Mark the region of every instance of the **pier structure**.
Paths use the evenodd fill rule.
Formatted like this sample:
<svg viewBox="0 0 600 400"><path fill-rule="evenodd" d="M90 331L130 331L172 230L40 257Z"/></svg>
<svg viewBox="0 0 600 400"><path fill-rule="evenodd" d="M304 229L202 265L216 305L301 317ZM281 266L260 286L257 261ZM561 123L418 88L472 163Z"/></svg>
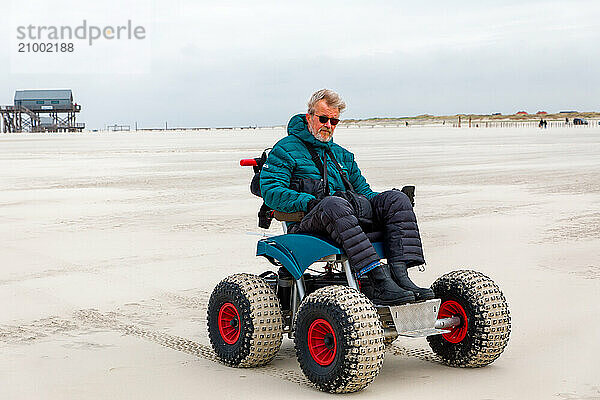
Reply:
<svg viewBox="0 0 600 400"><path fill-rule="evenodd" d="M0 106L0 111L3 133L34 132L80 132L85 128L85 124L76 122L77 113L81 112L81 105L73 102L73 97L71 89L53 89L49 90L16 90L13 105Z"/></svg>

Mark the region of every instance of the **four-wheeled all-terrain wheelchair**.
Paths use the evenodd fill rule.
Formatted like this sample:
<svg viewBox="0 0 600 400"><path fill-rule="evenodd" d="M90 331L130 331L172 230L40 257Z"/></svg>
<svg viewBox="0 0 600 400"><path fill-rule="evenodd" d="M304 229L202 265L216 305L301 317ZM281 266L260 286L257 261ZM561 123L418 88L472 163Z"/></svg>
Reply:
<svg viewBox="0 0 600 400"><path fill-rule="evenodd" d="M269 363L279 350L284 333L294 340L297 358L303 372L316 387L324 391L338 393L359 391L369 385L378 374L382 366L386 347L398 337L426 337L433 352L446 364L458 367L484 367L500 356L508 342L511 327L508 305L499 287L487 276L473 270L457 270L441 276L431 285L436 299L396 306L375 306L367 297L370 289L368 280L355 278L347 258L340 248L327 239L305 234L284 234L258 240L257 253L279 268L277 272L269 271L260 275L236 274L225 278L214 289L208 304L208 328L210 340L218 358L227 365L237 367L257 367ZM370 233L370 239L381 258L385 258L381 237ZM274 212L275 219L287 220L301 217ZM242 160L242 165L253 165L252 160Z"/></svg>

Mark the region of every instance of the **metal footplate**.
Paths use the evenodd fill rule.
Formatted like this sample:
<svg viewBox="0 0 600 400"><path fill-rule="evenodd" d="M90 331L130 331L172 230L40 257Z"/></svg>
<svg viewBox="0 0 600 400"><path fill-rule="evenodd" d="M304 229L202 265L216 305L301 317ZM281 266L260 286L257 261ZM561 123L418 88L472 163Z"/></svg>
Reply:
<svg viewBox="0 0 600 400"><path fill-rule="evenodd" d="M446 327L437 322L437 318L441 302L441 299L433 299L422 302L407 304L398 306L382 307L377 307L385 330L395 330L396 335L410 337L422 337L445 333L450 331L439 328Z"/></svg>

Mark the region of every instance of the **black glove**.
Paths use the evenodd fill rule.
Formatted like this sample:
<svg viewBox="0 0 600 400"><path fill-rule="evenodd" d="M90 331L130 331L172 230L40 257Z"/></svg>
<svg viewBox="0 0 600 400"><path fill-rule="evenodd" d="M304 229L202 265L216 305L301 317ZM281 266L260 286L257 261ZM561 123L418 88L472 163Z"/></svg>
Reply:
<svg viewBox="0 0 600 400"><path fill-rule="evenodd" d="M320 201L315 198L310 200L309 201L307 204L307 213L311 211L319 202Z"/></svg>
<svg viewBox="0 0 600 400"><path fill-rule="evenodd" d="M273 213L271 209L263 202L263 203L258 213L258 226L261 228L265 229L269 229L270 226L273 218Z"/></svg>

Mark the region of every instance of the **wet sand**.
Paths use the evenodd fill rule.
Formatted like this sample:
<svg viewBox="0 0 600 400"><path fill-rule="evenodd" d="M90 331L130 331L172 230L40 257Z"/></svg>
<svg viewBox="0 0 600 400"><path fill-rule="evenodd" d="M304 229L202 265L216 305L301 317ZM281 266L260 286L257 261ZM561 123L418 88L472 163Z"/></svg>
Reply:
<svg viewBox="0 0 600 400"><path fill-rule="evenodd" d="M292 342L285 337L280 353L270 366L254 370L229 368L215 362L206 334L206 301L214 285L226 275L238 272L259 273L271 268L266 261L253 256L259 233L255 216L261 201L249 193L250 169L238 167L239 159L255 156L285 134L282 129L190 133L34 134L0 136L0 266L0 377L0 399L191 398L323 398L331 396L308 386L296 362ZM428 264L425 272L410 271L415 281L428 286L441 274L465 266L488 274L503 290L511 309L512 336L503 356L483 369L455 369L439 364L424 339L398 339L388 351L380 377L356 398L535 399L600 399L600 327L594 322L600 307L600 129L471 129L413 128L338 128L334 139L355 153L361 169L375 191L410 184L417 185L416 209ZM269 234L281 230L275 223Z"/></svg>

